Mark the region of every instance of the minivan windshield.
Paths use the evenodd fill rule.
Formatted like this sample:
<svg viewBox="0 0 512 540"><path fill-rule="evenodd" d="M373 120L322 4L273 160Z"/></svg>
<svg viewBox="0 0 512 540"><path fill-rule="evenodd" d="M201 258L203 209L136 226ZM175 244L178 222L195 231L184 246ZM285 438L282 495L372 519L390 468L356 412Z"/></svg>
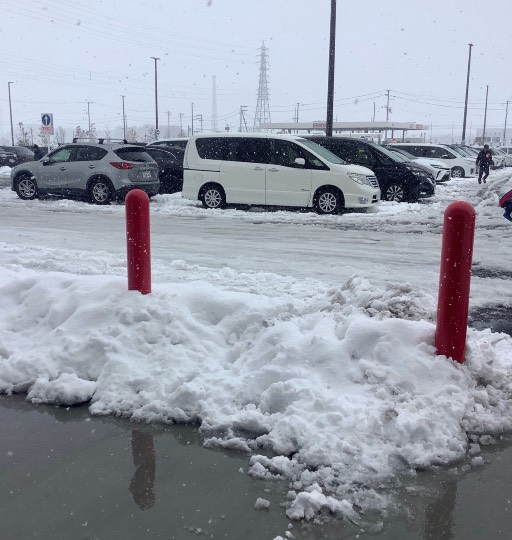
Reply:
<svg viewBox="0 0 512 540"><path fill-rule="evenodd" d="M299 138L301 139L297 139L300 143L309 148L321 157L327 161L334 164L347 164L347 162L337 156L330 151L314 142L307 139Z"/></svg>

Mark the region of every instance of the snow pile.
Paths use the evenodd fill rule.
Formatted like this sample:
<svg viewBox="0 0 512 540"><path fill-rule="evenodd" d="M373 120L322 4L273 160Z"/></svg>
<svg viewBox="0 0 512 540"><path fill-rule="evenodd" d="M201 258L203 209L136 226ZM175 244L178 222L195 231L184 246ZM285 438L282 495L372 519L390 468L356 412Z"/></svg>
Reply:
<svg viewBox="0 0 512 540"><path fill-rule="evenodd" d="M398 471L413 474L414 469L449 463L477 453L483 438L512 428L512 339L507 335L469 329L466 363L462 366L435 354L434 339L435 300L425 292L412 290L407 284L378 288L356 275L340 287L309 289L292 286L274 295L243 291L202 281L155 284L150 296L126 291L126 279L114 276L85 276L27 270L15 266L0 269L0 393L25 392L32 402L68 405L89 401L92 415L118 415L146 422L199 422L207 445L250 453L250 474L256 477L285 479L290 482L288 517L309 519L325 509L356 520L358 510L385 509L391 502L384 488Z"/></svg>

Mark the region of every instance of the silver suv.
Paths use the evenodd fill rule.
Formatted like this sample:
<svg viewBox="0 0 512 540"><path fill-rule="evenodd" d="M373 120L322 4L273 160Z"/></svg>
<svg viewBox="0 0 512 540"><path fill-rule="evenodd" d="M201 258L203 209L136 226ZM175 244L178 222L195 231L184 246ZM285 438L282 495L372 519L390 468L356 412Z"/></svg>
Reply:
<svg viewBox="0 0 512 540"><path fill-rule="evenodd" d="M11 189L16 192L21 199L28 200L41 196L50 195L81 199L85 199L94 204L107 204L114 200L123 200L127 192L136 188L143 190L150 196L158 194L160 187L158 165L145 151L143 147L122 143L104 142L100 138L98 143L86 142L78 142L75 138L72 144L66 144L59 147L40 160L21 164L11 170Z"/></svg>

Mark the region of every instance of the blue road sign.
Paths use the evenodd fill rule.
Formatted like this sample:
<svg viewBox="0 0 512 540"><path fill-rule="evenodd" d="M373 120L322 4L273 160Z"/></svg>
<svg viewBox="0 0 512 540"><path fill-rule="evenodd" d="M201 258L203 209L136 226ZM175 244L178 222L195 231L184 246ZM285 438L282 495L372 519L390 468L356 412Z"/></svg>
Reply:
<svg viewBox="0 0 512 540"><path fill-rule="evenodd" d="M51 126L52 122L52 116L51 114L43 113L42 116L42 122L43 126Z"/></svg>

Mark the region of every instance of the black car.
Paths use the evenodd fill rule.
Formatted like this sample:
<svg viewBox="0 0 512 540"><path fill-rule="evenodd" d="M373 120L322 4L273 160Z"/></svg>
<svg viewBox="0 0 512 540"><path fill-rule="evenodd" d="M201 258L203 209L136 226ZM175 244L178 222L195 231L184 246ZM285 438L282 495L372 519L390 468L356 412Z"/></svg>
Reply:
<svg viewBox="0 0 512 540"><path fill-rule="evenodd" d="M19 164L34 160L34 155L33 151L23 146L0 146L0 166L6 166L13 167Z"/></svg>
<svg viewBox="0 0 512 540"><path fill-rule="evenodd" d="M381 190L381 199L389 201L415 201L421 197L431 197L435 192L435 180L430 170L422 165L403 160L398 157L392 152L381 146L366 140L340 137L310 136L304 136L308 139L328 149L334 154L348 163L364 166L372 170L377 177Z"/></svg>
<svg viewBox="0 0 512 540"><path fill-rule="evenodd" d="M145 151L155 160L159 167L160 193L173 193L182 191L183 181L183 168L184 150L177 148L172 149L158 147L146 146Z"/></svg>

